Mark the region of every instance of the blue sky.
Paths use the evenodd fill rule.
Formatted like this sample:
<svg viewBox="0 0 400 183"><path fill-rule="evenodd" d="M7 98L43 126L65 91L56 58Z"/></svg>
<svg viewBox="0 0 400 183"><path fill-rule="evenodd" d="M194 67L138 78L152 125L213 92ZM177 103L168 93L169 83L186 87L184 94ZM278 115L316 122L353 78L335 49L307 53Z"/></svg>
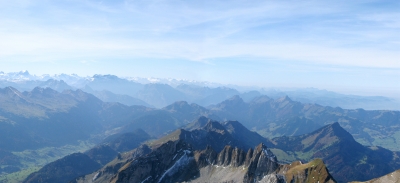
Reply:
<svg viewBox="0 0 400 183"><path fill-rule="evenodd" d="M226 1L214 0L210 1L174 0L119 0L111 1L77 0L54 1L46 0L16 0L12 1L0 0L0 70L6 72L25 70L38 75L42 74L75 73L83 76L97 74L114 74L120 76L174 78L217 82L226 84L253 85L265 87L311 87L351 93L368 93L385 95L389 93L393 96L400 92L400 0L356 0L350 1L338 0L272 1L268 0L258 1Z"/></svg>

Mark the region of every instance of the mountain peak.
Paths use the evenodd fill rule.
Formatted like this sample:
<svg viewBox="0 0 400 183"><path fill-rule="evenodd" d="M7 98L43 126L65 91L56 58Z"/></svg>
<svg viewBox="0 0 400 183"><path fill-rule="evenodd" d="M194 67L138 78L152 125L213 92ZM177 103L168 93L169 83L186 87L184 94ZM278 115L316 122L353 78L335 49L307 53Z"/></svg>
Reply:
<svg viewBox="0 0 400 183"><path fill-rule="evenodd" d="M95 74L93 77L93 79L97 79L110 80L121 79L117 76L108 74L106 75Z"/></svg>
<svg viewBox="0 0 400 183"><path fill-rule="evenodd" d="M27 70L23 70L19 72L18 73L18 74L25 75L25 76L29 76L30 74Z"/></svg>
<svg viewBox="0 0 400 183"><path fill-rule="evenodd" d="M225 103L234 104L240 104L245 103L243 99L238 95L235 95L225 101Z"/></svg>
<svg viewBox="0 0 400 183"><path fill-rule="evenodd" d="M276 157L264 143L261 143L255 148L254 153L262 152L260 153L262 153L269 158L270 158L271 161L277 162L277 158Z"/></svg>
<svg viewBox="0 0 400 183"><path fill-rule="evenodd" d="M183 129L190 131L203 128L207 123L211 121L212 120L204 116L200 116L199 118L190 123L186 125Z"/></svg>
<svg viewBox="0 0 400 183"><path fill-rule="evenodd" d="M286 101L291 102L292 101L286 94L285 96L277 99L276 101L278 102L282 102Z"/></svg>
<svg viewBox="0 0 400 183"><path fill-rule="evenodd" d="M175 111L176 108L181 109L190 107L191 106L187 103L189 102L183 101L177 101L173 103L163 108L163 109Z"/></svg>
<svg viewBox="0 0 400 183"><path fill-rule="evenodd" d="M209 120L205 126L203 128L204 130L209 131L213 131L224 134L225 133L227 133L226 129L218 122L216 121Z"/></svg>
<svg viewBox="0 0 400 183"><path fill-rule="evenodd" d="M245 128L241 123L235 120L234 121L231 120L223 122L224 127L225 126L229 126L236 127Z"/></svg>
<svg viewBox="0 0 400 183"><path fill-rule="evenodd" d="M256 97L250 102L255 103L264 103L271 100L271 98L265 95L261 95L261 96Z"/></svg>
<svg viewBox="0 0 400 183"><path fill-rule="evenodd" d="M204 116L200 116L196 121L193 122L201 126L198 127L203 127L204 126L212 120Z"/></svg>
<svg viewBox="0 0 400 183"><path fill-rule="evenodd" d="M326 126L321 128L320 130L323 131L324 134L329 135L335 136L343 140L343 139L354 140L353 136L342 127L341 126L338 122L334 122L334 123L327 125Z"/></svg>
<svg viewBox="0 0 400 183"><path fill-rule="evenodd" d="M22 98L22 93L17 90L16 88L9 86L3 89L0 89L1 92L5 94L6 92L9 96L13 95L11 96L15 95Z"/></svg>
<svg viewBox="0 0 400 183"><path fill-rule="evenodd" d="M242 99L239 95L235 95L230 98L227 100L242 100Z"/></svg>

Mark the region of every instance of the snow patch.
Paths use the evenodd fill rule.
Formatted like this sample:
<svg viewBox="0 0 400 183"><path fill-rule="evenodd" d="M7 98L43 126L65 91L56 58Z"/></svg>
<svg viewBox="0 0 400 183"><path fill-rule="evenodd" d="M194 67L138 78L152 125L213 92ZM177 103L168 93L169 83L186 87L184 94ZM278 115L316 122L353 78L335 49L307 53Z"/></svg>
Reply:
<svg viewBox="0 0 400 183"><path fill-rule="evenodd" d="M184 150L184 154L166 171L161 177L158 182L161 183L165 176L172 176L180 170L190 163L190 161L194 160L194 158L189 156L189 154L192 152L188 150Z"/></svg>
<svg viewBox="0 0 400 183"><path fill-rule="evenodd" d="M100 173L101 172L97 172L92 179L92 181L96 180L98 177Z"/></svg>
<svg viewBox="0 0 400 183"><path fill-rule="evenodd" d="M152 176L147 177L145 180L144 180L140 183L144 183L149 180Z"/></svg>

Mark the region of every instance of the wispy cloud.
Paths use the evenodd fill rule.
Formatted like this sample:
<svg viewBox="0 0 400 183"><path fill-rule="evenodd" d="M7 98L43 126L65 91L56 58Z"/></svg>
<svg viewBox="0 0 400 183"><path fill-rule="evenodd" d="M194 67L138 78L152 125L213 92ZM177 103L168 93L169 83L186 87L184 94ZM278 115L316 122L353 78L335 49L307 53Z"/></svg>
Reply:
<svg viewBox="0 0 400 183"><path fill-rule="evenodd" d="M152 0L98 1L91 0L79 1L0 1L0 39L0 61L21 59L49 61L66 60L96 60L100 58L122 58L126 59L151 58L181 59L213 64L221 58L246 57L262 58L267 62L271 60L290 63L298 62L325 65L388 68L400 68L400 49L399 44L400 14L393 8L378 7L373 6L377 1L319 1L315 0L301 1L247 1L235 0L228 3L224 1L174 1ZM393 6L399 6L394 1ZM11 7L11 11L4 8Z"/></svg>

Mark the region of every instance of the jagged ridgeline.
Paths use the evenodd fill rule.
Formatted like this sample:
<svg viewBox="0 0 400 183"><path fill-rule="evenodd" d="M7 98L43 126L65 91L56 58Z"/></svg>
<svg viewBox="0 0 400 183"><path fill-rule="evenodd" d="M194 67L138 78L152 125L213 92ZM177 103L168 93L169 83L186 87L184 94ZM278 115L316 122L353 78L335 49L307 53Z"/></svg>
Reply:
<svg viewBox="0 0 400 183"><path fill-rule="evenodd" d="M302 164L299 160L289 164L280 164L277 158L267 146L271 142L255 133L248 130L239 123L235 121L231 121L220 123L207 118L202 117L194 122L186 126L185 129L179 129L162 138L158 139L131 151L121 154L102 168L90 174L80 177L73 181L78 183L91 182L95 183L106 182L252 182L256 181L267 182L336 182L329 173L325 165L321 159L316 159L308 163Z"/></svg>
<svg viewBox="0 0 400 183"><path fill-rule="evenodd" d="M274 154L263 144L258 145L254 150L250 149L245 152L244 150L227 146L219 153L213 150L210 146L203 150L199 151L194 151L189 144L180 139L176 141L170 141L164 144L148 155L133 160L124 165L112 178L109 182L244 182L248 183L257 181L266 182L336 182L327 170L322 160L318 159L306 164L299 162L295 162L289 165L283 165L279 164ZM96 181L96 176L92 180Z"/></svg>
<svg viewBox="0 0 400 183"><path fill-rule="evenodd" d="M170 141L162 145L149 154L133 159L129 159L121 168L117 169L117 172L106 181L102 176L107 174L107 171L112 171L111 166L104 168L87 178L80 178L75 182L252 182L256 181L267 182L335 182L322 161L323 160L317 159L306 164L297 161L286 165L279 164L274 154L263 144L258 145L254 150L250 149L246 152L242 149L226 146L222 151L218 153L209 146L203 150L195 150L187 143L182 140Z"/></svg>

